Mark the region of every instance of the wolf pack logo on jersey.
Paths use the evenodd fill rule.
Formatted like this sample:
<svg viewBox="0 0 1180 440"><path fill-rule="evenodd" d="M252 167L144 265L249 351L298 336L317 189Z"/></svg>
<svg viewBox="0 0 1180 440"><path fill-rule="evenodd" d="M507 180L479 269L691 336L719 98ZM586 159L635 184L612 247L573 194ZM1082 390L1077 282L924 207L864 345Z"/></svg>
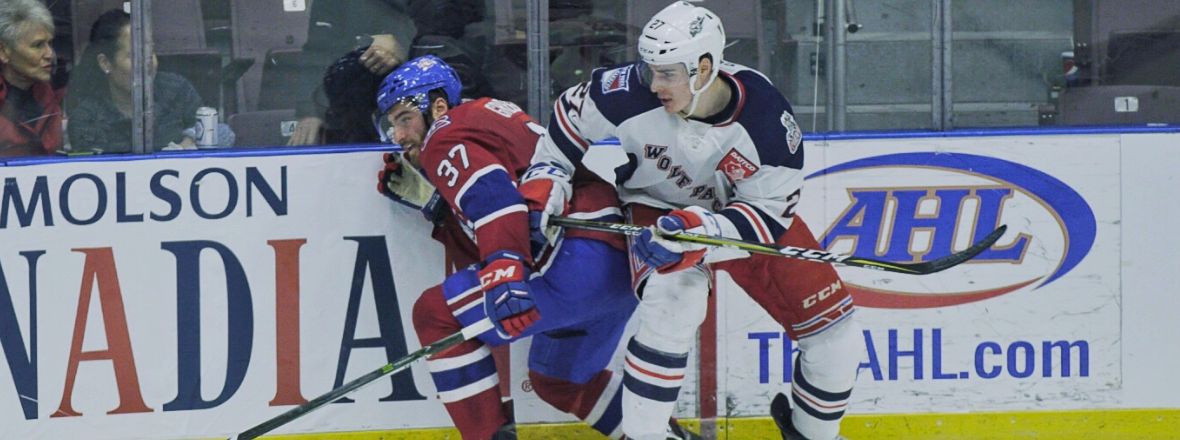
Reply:
<svg viewBox="0 0 1180 440"><path fill-rule="evenodd" d="M657 159L661 157L666 151L668 147L666 146L650 144L645 144L644 148L644 152L645 158L650 159Z"/></svg>
<svg viewBox="0 0 1180 440"><path fill-rule="evenodd" d="M786 140L789 147L789 152L793 155L797 153L798 149L802 142L802 135L801 130L793 116L790 112L784 110L780 120L786 131Z"/></svg>
<svg viewBox="0 0 1180 440"><path fill-rule="evenodd" d="M734 148L731 148L725 156L719 163L717 169L723 172L732 183L750 177L758 171L759 167L745 157Z"/></svg>
<svg viewBox="0 0 1180 440"><path fill-rule="evenodd" d="M826 250L894 262L918 263L944 257L984 237L1002 223L1011 227L998 243L946 275L932 275L920 284L909 284L903 279L894 279L890 289L884 289L880 279L849 271L844 280L859 306L882 308L934 308L970 303L1004 295L1031 286L1036 289L1056 281L1077 267L1087 257L1096 241L1097 223L1093 208L1075 189L1053 176L1033 167L993 157L940 151L900 153L865 157L826 168L806 177L830 196L847 197L848 204L830 203L830 207L841 210L819 240Z"/></svg>
<svg viewBox="0 0 1180 440"><path fill-rule="evenodd" d="M631 67L629 66L609 70L603 74L601 82L603 95L619 91L629 91L629 79Z"/></svg>

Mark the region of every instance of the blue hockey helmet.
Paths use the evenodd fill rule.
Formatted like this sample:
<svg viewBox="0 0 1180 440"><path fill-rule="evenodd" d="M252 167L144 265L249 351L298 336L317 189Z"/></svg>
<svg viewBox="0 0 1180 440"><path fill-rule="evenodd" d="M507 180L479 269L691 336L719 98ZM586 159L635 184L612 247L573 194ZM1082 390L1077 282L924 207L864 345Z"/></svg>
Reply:
<svg viewBox="0 0 1180 440"><path fill-rule="evenodd" d="M384 115L397 104L403 102L412 102L425 114L430 104L428 97L429 92L436 89L441 89L446 93L448 104L453 107L459 105L462 84L457 73L441 59L433 55L425 55L406 62L388 74L378 89L376 100L378 115Z"/></svg>

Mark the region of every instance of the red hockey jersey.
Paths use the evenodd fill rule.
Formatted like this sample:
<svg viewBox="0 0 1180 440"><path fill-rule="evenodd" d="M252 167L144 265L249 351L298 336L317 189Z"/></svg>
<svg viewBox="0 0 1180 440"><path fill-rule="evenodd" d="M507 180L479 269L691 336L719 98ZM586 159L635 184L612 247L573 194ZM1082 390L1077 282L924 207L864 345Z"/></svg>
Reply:
<svg viewBox="0 0 1180 440"><path fill-rule="evenodd" d="M538 144L547 131L513 103L489 98L482 98L454 107L434 122L426 136L419 159L427 177L452 208L458 221L474 239L479 251L478 260L482 260L495 251L506 250L530 256L527 207L522 196L516 188L517 180L527 169ZM575 174L574 192L567 215L616 221L620 218L617 197L612 186L601 181L589 173L579 172ZM621 249L624 245L620 237L608 234L570 231L569 236L586 236L606 241ZM454 247L470 249L470 246L451 243Z"/></svg>

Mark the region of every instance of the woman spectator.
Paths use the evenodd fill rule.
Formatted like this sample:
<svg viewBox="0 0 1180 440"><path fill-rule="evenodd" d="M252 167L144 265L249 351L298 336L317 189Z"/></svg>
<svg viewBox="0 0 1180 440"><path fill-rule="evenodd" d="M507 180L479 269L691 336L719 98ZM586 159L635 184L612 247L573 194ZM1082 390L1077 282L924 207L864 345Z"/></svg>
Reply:
<svg viewBox="0 0 1180 440"><path fill-rule="evenodd" d="M50 81L55 62L55 53L51 45L54 34L52 16L39 0L2 0L0 4L0 156L22 156L51 154L62 146L62 115L59 98L53 89Z"/></svg>
<svg viewBox="0 0 1180 440"><path fill-rule="evenodd" d="M71 75L69 90L65 102L66 113L69 117L68 131L73 151L130 152L132 143L133 98L130 21L130 15L119 9L112 9L102 14L92 26L89 36L89 44ZM172 144L184 149L195 149L196 130L196 109L201 106L201 98L189 81L179 75L167 72L156 73L157 60L154 54L149 60L153 80L154 124L152 149L157 150Z"/></svg>

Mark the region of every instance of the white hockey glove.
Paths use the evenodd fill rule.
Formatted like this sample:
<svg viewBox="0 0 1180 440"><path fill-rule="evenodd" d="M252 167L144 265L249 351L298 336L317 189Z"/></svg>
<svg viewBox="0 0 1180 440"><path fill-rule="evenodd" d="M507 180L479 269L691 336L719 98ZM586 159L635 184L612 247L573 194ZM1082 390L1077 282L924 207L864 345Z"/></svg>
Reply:
<svg viewBox="0 0 1180 440"><path fill-rule="evenodd" d="M546 245L554 243L559 233L559 228L548 225L550 216L560 216L566 211L572 192L571 177L563 168L551 163L538 163L531 166L524 175L519 189L528 206L529 216L530 239L534 255L539 255Z"/></svg>
<svg viewBox="0 0 1180 440"><path fill-rule="evenodd" d="M395 201L404 205L420 210L427 219L433 222L437 220L442 208L446 205L433 185L423 176L399 153L386 153L383 158L385 165L378 175L378 191Z"/></svg>

